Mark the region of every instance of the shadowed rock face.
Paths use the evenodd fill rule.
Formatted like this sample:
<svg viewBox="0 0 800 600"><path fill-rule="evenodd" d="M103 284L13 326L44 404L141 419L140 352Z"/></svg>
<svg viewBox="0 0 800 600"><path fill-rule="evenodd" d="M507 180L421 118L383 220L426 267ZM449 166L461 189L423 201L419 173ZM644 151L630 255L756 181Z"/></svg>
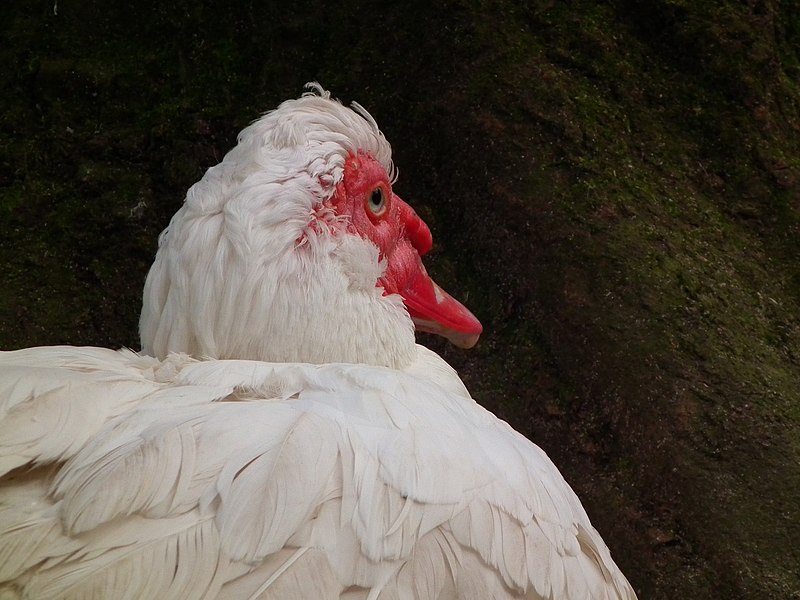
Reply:
<svg viewBox="0 0 800 600"><path fill-rule="evenodd" d="M384 6L377 3L313 3L301 10L253 4L134 3L118 8L95 2L4 8L0 60L12 70L0 83L0 345L6 348L60 343L139 347L136 330L142 285L160 232L190 186L232 146L239 129L316 78L344 101L357 100L372 112L393 145L401 176L396 188L432 227L436 244L427 265L438 281L467 303L486 326L478 348L467 354L433 338L424 340L458 368L475 397L545 448L575 488L619 563L643 598L788 598L800 596L800 490L800 325L800 172L798 27L794 8L772 2L671 2L541 3L531 8L510 3Z"/></svg>

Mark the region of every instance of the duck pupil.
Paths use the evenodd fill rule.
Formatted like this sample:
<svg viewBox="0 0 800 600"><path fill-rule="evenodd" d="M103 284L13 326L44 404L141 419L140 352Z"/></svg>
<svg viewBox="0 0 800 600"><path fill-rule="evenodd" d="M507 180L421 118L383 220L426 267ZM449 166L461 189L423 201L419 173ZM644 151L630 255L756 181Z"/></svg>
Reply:
<svg viewBox="0 0 800 600"><path fill-rule="evenodd" d="M383 194L381 189L375 189L371 195L370 202L374 208L380 208L383 202Z"/></svg>

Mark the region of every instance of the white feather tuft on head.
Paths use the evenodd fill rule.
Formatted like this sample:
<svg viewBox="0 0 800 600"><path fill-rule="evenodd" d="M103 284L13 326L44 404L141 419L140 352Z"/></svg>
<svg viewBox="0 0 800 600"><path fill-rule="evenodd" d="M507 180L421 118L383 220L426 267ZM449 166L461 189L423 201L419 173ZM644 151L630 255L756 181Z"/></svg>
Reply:
<svg viewBox="0 0 800 600"><path fill-rule="evenodd" d="M238 135L238 145L189 189L185 202L160 237L157 256L146 281L140 327L143 351L161 358L172 351L207 357L310 362L354 362L398 366L410 360L414 348L413 325L398 297L385 297L375 284L383 269L373 243L351 235L342 235L342 221L323 206L343 177L345 159L357 151L367 152L384 166L391 178L394 173L390 146L369 113L357 106L358 113L344 106L314 82L299 99L288 100L247 127Z"/></svg>

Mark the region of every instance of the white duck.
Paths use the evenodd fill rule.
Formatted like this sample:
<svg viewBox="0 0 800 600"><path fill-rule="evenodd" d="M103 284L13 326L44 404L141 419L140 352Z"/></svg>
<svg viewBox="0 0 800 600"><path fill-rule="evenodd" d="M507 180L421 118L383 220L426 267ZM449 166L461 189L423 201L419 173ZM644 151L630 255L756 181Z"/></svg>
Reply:
<svg viewBox="0 0 800 600"><path fill-rule="evenodd" d="M391 147L363 108L346 109L316 85L311 92L284 103L242 131L236 147L189 190L186 201L160 238L160 249L146 282L141 327L144 354L95 348L46 347L1 353L0 362L0 598L158 598L537 599L636 598L571 489L543 451L471 400L459 377L439 356L415 343L414 328L437 332L464 346L474 345L482 328L473 315L430 280L419 258L432 246L429 229L392 190Z"/></svg>

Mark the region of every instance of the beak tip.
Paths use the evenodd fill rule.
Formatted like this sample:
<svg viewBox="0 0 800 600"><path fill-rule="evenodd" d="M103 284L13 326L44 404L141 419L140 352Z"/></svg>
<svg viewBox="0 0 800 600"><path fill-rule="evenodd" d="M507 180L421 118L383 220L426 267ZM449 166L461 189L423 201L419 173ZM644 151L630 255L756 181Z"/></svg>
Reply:
<svg viewBox="0 0 800 600"><path fill-rule="evenodd" d="M480 337L480 332L475 334L461 334L448 336L449 341L456 346L462 349L471 349L476 345Z"/></svg>

